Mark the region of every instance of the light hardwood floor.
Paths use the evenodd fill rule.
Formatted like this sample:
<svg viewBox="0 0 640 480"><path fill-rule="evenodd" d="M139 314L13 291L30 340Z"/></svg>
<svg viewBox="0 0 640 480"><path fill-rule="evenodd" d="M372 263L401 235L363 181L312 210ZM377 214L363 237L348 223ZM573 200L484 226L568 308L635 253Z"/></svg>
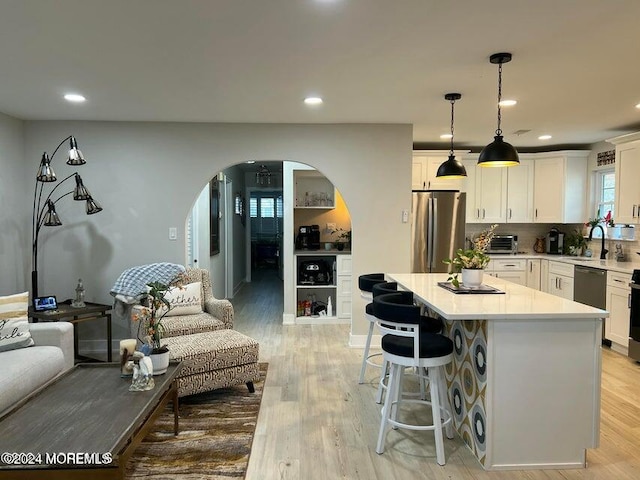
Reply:
<svg viewBox="0 0 640 480"><path fill-rule="evenodd" d="M379 427L380 407L374 402L376 373L373 369L368 370L368 384L357 384L362 350L348 348L349 325L322 325L282 326L282 285L272 270L257 271L253 283L245 286L234 299L236 329L260 341L260 360L270 363L246 480L334 479L394 480L417 479L539 480L568 479L640 479L640 365L607 349L603 349L602 406L600 448L587 451L589 468L574 470L535 470L516 472L485 472L459 437L445 441L447 463L443 468L436 464L433 436L430 432L390 431L387 437L386 450L382 456L375 453L375 444Z"/></svg>

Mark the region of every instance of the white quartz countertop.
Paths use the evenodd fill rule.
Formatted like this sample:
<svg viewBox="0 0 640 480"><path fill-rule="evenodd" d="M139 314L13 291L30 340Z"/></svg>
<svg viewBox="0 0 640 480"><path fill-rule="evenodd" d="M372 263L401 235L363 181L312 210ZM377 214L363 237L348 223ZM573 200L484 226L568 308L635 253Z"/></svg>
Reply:
<svg viewBox="0 0 640 480"><path fill-rule="evenodd" d="M626 262L619 262L615 260L601 260L596 257L568 256L562 255L540 254L533 253L531 254L490 254L491 259L516 259L520 258L525 259L542 259L561 262L575 265L579 265L625 273L632 274L635 269L640 269L640 256L634 253L630 255L630 261Z"/></svg>
<svg viewBox="0 0 640 480"><path fill-rule="evenodd" d="M506 292L502 294L456 294L437 285L437 283L447 281L448 273L426 274L412 274L402 273L386 275L389 280L396 281L402 288L414 292L415 298L426 304L443 317L450 320L479 319L491 320L570 319L592 319L609 317L608 312L497 278L484 274L483 283Z"/></svg>

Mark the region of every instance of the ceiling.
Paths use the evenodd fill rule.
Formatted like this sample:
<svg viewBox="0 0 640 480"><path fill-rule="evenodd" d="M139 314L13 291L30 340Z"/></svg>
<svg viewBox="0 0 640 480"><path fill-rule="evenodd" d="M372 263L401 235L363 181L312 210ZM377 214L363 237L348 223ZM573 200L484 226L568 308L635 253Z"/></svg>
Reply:
<svg viewBox="0 0 640 480"><path fill-rule="evenodd" d="M298 123L412 123L417 146L447 148L439 136L450 129L450 105L443 97L446 92L462 92L455 111L456 148L480 147L492 141L497 121L497 66L489 63L491 53L511 51L514 60L503 67L503 98L518 99L517 106L502 109L504 139L517 147L534 149L591 144L623 133L640 130L640 90L639 33L640 0L561 0L247 0L0 0L0 66L0 112L25 120L73 120ZM75 91L88 97L84 104L68 104L61 95ZM311 93L324 97L323 106L310 108L301 101ZM546 133L554 137L542 143L537 137Z"/></svg>

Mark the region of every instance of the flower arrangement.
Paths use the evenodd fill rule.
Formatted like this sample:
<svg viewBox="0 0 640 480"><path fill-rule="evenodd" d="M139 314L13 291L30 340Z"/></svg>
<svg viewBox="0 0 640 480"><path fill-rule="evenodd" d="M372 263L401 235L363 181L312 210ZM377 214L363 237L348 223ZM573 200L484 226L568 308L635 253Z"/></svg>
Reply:
<svg viewBox="0 0 640 480"><path fill-rule="evenodd" d="M344 242L349 243L351 240L351 230L346 230L342 228L338 228L336 229L331 231L332 236L333 235L338 234L337 237L337 242L342 242L344 239Z"/></svg>
<svg viewBox="0 0 640 480"><path fill-rule="evenodd" d="M174 287L182 288L182 284L183 280L182 276L179 276L168 285L157 281L147 283L148 290L140 294L146 296L148 305L141 308L139 313L133 313L132 320L140 322L138 329L138 339L144 344L141 350L144 354L157 353L163 353L168 351L167 347L161 345L161 341L164 330L162 323L163 318L168 314L172 307L169 301L166 297L167 292ZM140 328L143 324L147 334L142 338L140 338Z"/></svg>
<svg viewBox="0 0 640 480"><path fill-rule="evenodd" d="M610 209L605 217L601 217L599 208L596 217L587 221L584 225L587 227L594 227L600 224L604 223L604 225L613 227L615 225L614 220L612 216L611 210Z"/></svg>
<svg viewBox="0 0 640 480"><path fill-rule="evenodd" d="M448 279L454 286L459 287L458 275L462 269L472 269L476 270L486 268L491 259L486 253L490 243L495 234L495 228L499 225L493 224L487 229L482 231L473 242L473 248L469 249L457 249L454 259L446 259L442 262L450 265L454 268Z"/></svg>

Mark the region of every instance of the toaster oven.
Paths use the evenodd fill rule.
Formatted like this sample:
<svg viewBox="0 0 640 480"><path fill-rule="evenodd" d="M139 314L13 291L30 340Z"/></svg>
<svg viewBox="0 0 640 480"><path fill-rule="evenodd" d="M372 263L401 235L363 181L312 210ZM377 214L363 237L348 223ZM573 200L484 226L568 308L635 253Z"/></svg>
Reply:
<svg viewBox="0 0 640 480"><path fill-rule="evenodd" d="M515 254L517 251L517 242L518 238L517 235L495 235L492 239L486 253L501 254Z"/></svg>

